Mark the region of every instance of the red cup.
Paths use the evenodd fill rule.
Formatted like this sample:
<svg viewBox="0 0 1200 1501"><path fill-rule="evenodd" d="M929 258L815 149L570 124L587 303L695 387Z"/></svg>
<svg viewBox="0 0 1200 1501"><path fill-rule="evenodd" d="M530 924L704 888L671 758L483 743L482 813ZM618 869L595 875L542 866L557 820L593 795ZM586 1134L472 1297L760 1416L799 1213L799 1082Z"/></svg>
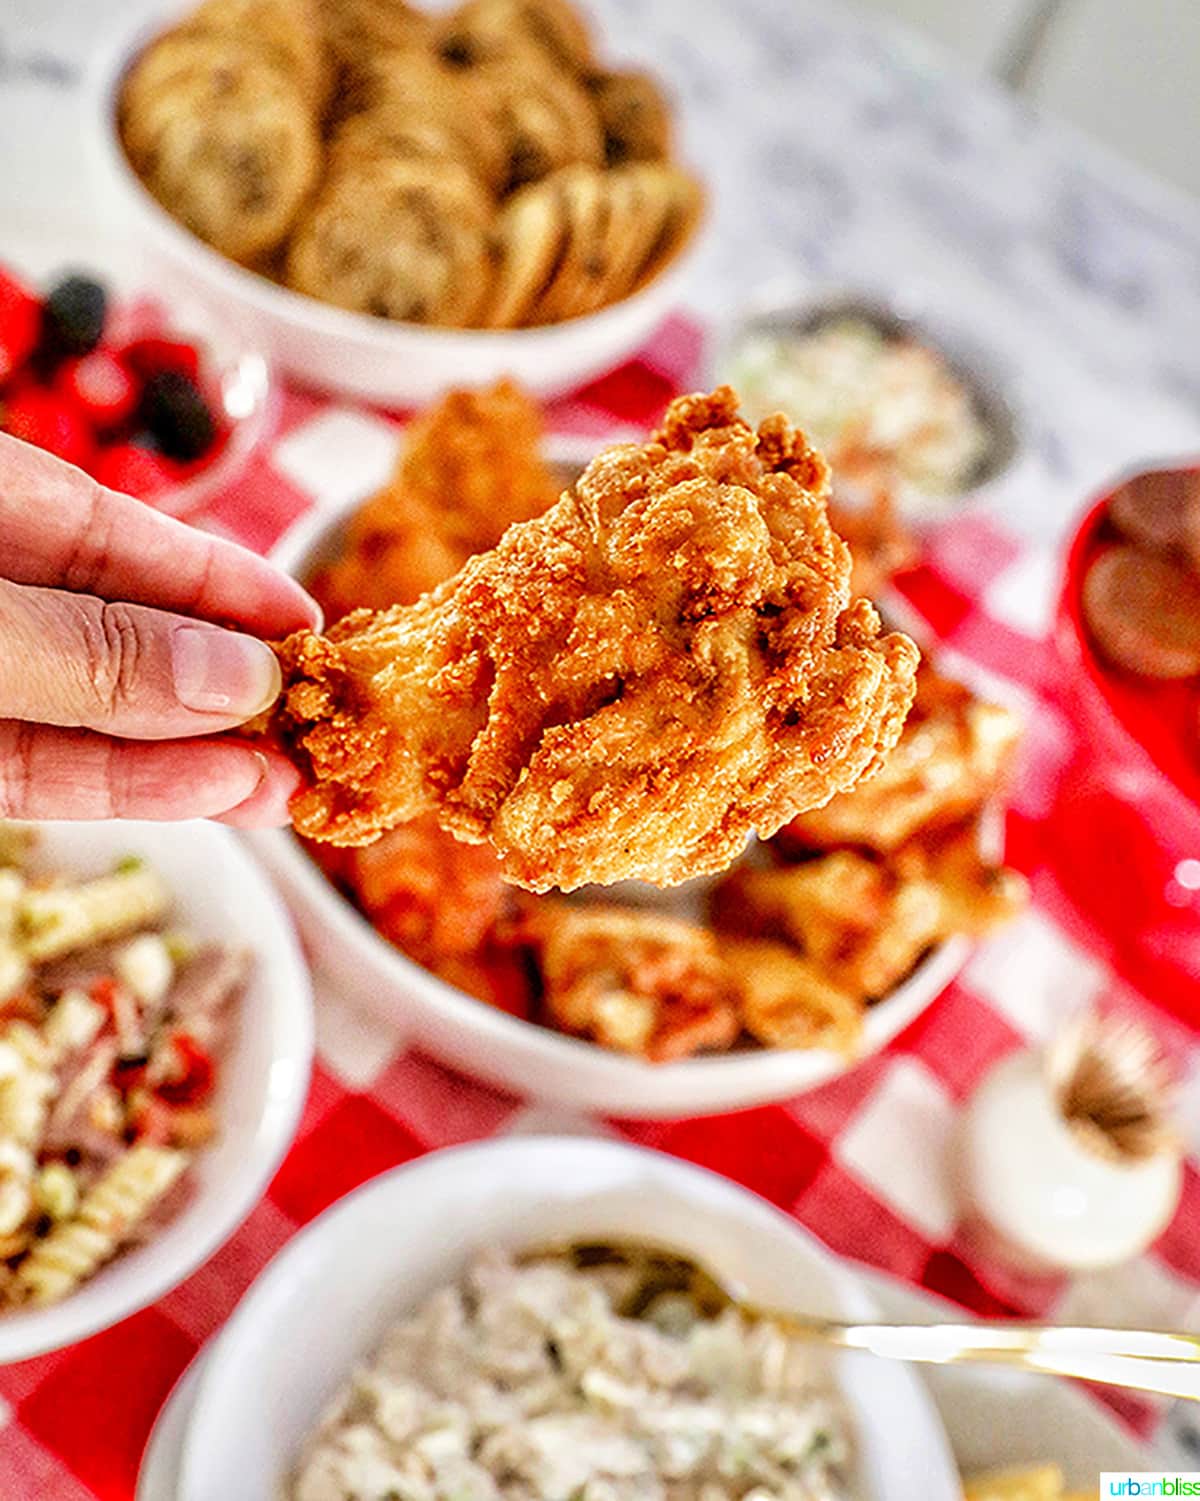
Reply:
<svg viewBox="0 0 1200 1501"><path fill-rule="evenodd" d="M1152 681L1109 666L1095 651L1082 612L1082 583L1093 557L1115 537L1108 519L1109 494L1087 513L1070 548L1055 623L1054 644L1060 668L1050 690L1074 731L1075 749L1059 783L1055 806L1043 834L1062 886L1089 932L1090 940L1145 997L1200 1029L1200 684Z"/></svg>

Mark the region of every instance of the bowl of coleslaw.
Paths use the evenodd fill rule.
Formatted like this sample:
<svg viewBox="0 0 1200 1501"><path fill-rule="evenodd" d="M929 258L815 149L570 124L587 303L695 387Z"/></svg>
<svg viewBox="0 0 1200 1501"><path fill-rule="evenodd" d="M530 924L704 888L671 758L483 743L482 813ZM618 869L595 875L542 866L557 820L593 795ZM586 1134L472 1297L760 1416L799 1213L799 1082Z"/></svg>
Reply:
<svg viewBox="0 0 1200 1501"><path fill-rule="evenodd" d="M1021 449L1019 420L997 361L965 332L932 316L916 298L894 299L866 291L829 288L804 295L770 287L749 303L718 342L714 358L713 379L730 381L740 392L745 412L756 421L780 409L800 425L831 462L836 490L842 498L869 500L882 490L892 495L901 513L911 522L931 521L988 489L1012 467Z"/></svg>
<svg viewBox="0 0 1200 1501"><path fill-rule="evenodd" d="M291 1141L307 1091L313 1048L312 999L307 971L281 900L236 836L214 824L97 823L0 825L0 1261L0 1363L72 1344L154 1302L209 1257L252 1210Z"/></svg>

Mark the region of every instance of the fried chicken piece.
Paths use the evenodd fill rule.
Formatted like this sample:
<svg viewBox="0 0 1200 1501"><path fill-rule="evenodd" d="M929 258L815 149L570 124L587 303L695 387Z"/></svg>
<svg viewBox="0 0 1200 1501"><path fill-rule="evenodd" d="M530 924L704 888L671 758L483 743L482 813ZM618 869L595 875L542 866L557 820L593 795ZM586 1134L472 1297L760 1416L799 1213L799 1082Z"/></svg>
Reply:
<svg viewBox="0 0 1200 1501"><path fill-rule="evenodd" d="M894 881L878 925L847 953L832 970L831 980L867 1001L881 1000L904 981L927 952L950 934L940 888L936 881L924 877Z"/></svg>
<svg viewBox="0 0 1200 1501"><path fill-rule="evenodd" d="M849 599L849 553L826 521L827 467L781 416L755 430L738 417L734 391L674 401L653 439L604 451L545 516L510 527L494 550L470 560L456 577L410 606L349 615L324 637L299 632L280 647L285 688L271 727L305 778L291 805L294 824L307 837L354 845L430 810L459 839L492 842L508 880L538 891L633 878L666 886L728 866L754 830L764 837L878 769L897 740L912 698L918 652L905 635L883 634L873 606Z"/></svg>
<svg viewBox="0 0 1200 1501"><path fill-rule="evenodd" d="M830 985L861 1002L882 998L902 982L931 947L958 933L980 938L1011 917L1025 903L1026 883L1017 873L990 863L981 855L978 821L972 817L954 830L915 840L887 859L843 849L795 865L772 868L741 867L728 874L714 889L710 900L713 920L721 934L776 940L792 946Z"/></svg>
<svg viewBox="0 0 1200 1501"><path fill-rule="evenodd" d="M999 790L1020 734L1019 719L1010 709L978 700L965 686L944 677L924 661L917 673L917 690L913 708L896 748L875 778L796 818L780 836L781 846L790 851L857 845L882 852L894 851L921 829L951 825L978 809Z"/></svg>
<svg viewBox="0 0 1200 1501"><path fill-rule="evenodd" d="M937 886L941 908L940 935L944 937L957 933L982 938L1016 915L1028 901L1028 881L1018 872L988 860L982 853L978 818L971 818L952 829L923 834L895 853L891 864L903 880L929 879Z"/></svg>
<svg viewBox="0 0 1200 1501"><path fill-rule="evenodd" d="M831 523L850 548L852 556L851 589L853 594L875 597L889 585L896 573L913 565L919 557L920 549L916 538L899 517L891 492L880 488L867 505L850 505L836 499L831 500L829 510Z"/></svg>
<svg viewBox="0 0 1200 1501"><path fill-rule="evenodd" d="M308 850L330 879L343 888L382 936L428 970L480 999L520 1014L529 1013L529 979L507 944L497 938L497 927L507 918L513 890L501 879L497 857L486 845L464 845L443 831L429 815L388 833L370 846L348 849L312 844Z"/></svg>
<svg viewBox="0 0 1200 1501"><path fill-rule="evenodd" d="M739 1012L743 1028L764 1046L782 1048L830 1048L850 1057L856 1051L861 1037L864 1008L861 998L840 988L816 965L786 944L772 940L720 938L720 958L737 978Z"/></svg>
<svg viewBox="0 0 1200 1501"><path fill-rule="evenodd" d="M712 893L713 921L725 932L777 939L791 944L830 985L855 998L857 1003L884 996L910 972L924 952L943 935L943 910L937 885L921 872L901 881L879 862L847 849L793 866L774 869L740 868L724 879Z"/></svg>
<svg viewBox="0 0 1200 1501"><path fill-rule="evenodd" d="M454 390L410 424L394 477L385 489L365 503L349 523L342 555L312 582L312 590L332 622L359 607L378 609L410 603L457 572L470 556L494 546L510 523L542 514L558 497L560 486L540 455L542 424L538 407L514 382L503 380L486 391Z"/></svg>
<svg viewBox="0 0 1200 1501"><path fill-rule="evenodd" d="M725 1050L740 1033L731 977L719 958L712 933L686 921L639 909L548 900L529 904L523 923L524 937L535 949L543 983L543 998L549 1016L559 1028L613 1049L661 1062L708 1050Z"/></svg>
<svg viewBox="0 0 1200 1501"><path fill-rule="evenodd" d="M715 925L725 933L786 939L819 965L836 966L884 920L891 895L891 882L882 864L850 850L843 850L796 865L776 868L738 867L716 884L709 900Z"/></svg>

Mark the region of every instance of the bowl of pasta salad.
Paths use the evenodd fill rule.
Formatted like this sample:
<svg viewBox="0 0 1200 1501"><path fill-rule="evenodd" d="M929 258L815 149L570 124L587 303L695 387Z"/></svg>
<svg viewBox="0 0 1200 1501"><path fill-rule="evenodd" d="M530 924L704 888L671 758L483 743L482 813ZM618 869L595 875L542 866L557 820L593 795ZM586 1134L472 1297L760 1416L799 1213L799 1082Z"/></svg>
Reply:
<svg viewBox="0 0 1200 1501"><path fill-rule="evenodd" d="M291 1140L307 1089L312 1053L312 1003L307 972L288 919L273 889L233 834L212 824L0 824L0 1363L25 1358L91 1335L155 1300L203 1262L251 1211Z"/></svg>

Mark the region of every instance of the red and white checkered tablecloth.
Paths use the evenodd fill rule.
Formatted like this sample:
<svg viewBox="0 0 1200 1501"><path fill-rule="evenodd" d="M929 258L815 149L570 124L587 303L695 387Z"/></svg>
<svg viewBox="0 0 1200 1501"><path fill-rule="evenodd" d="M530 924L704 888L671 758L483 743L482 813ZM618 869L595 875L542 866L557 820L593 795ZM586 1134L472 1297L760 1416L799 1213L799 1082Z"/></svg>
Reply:
<svg viewBox="0 0 1200 1501"><path fill-rule="evenodd" d="M965 513L933 538L924 564L906 578L902 593L926 621L948 667L1022 707L1028 722L1024 762L1008 824L1009 859L1030 874L1035 898L1030 912L979 950L960 978L885 1051L832 1083L790 1102L721 1117L649 1123L572 1119L481 1087L404 1048L403 1042L318 985L318 1063L296 1142L264 1199L226 1247L157 1305L72 1348L0 1370L0 1501L130 1501L148 1430L173 1383L267 1262L296 1230L364 1179L435 1148L508 1131L605 1131L682 1156L726 1174L780 1206L833 1248L983 1313L1178 1328L1200 1316L1200 1171L1190 1163L1178 1219L1147 1256L1116 1270L1072 1278L1022 1276L981 1256L960 1231L946 1161L958 1110L984 1071L1008 1050L1051 1031L1060 1017L1084 1002L1141 1009L1145 1006L1080 939L1044 831L1052 820L1054 776L1071 745L1071 728L1048 700L1046 635L1056 560L1024 550L990 521ZM397 444L397 419L289 390L273 440L203 521L264 550L310 507L369 492L390 470ZM701 343L695 326L677 319L663 327L646 355L547 410L551 431L601 436L622 428L645 429L675 390L691 385ZM1200 1055L1195 1039L1161 1017L1155 1022L1189 1074ZM1111 1404L1141 1432L1152 1427L1156 1412L1138 1399L1108 1393Z"/></svg>

